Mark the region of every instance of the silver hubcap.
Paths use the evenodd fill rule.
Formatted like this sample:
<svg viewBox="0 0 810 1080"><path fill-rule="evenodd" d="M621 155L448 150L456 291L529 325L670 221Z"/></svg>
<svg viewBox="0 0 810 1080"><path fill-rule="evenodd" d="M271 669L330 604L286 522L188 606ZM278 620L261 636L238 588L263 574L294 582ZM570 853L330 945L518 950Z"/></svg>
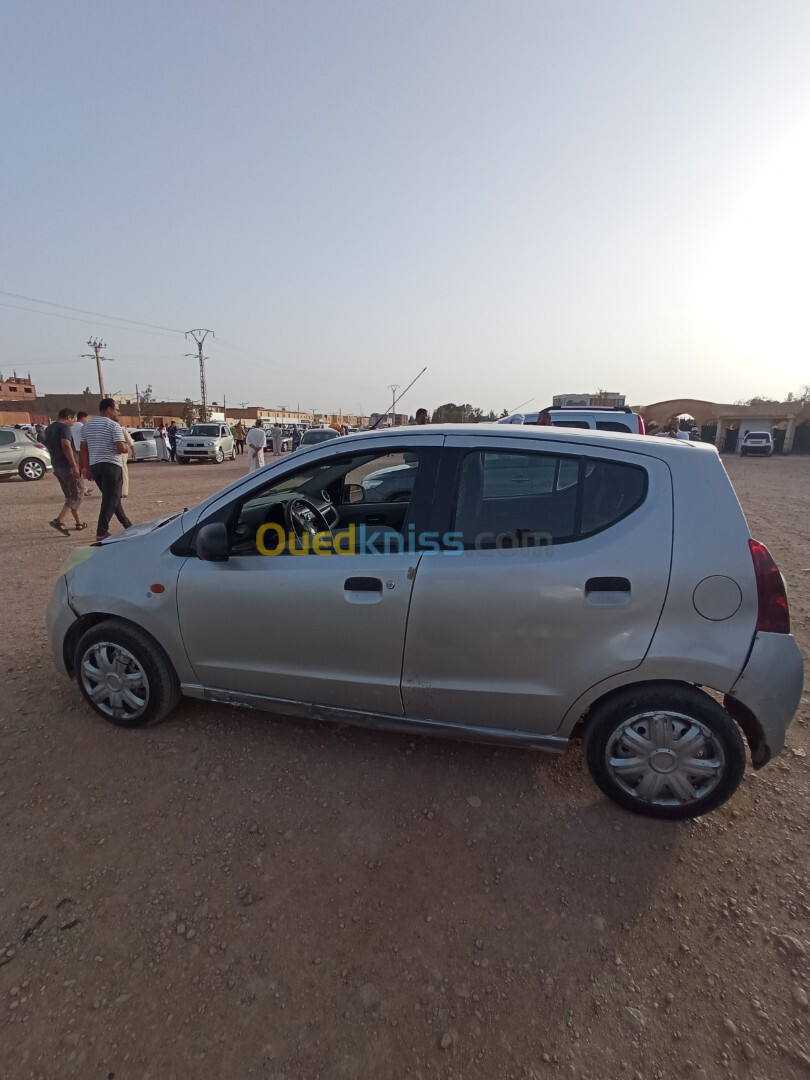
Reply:
<svg viewBox="0 0 810 1080"><path fill-rule="evenodd" d="M80 667L80 675L84 689L98 710L107 716L119 719L132 719L141 714L148 704L149 688L146 675L141 665L129 651L121 646L107 642L101 642L90 647L83 656Z"/></svg>
<svg viewBox="0 0 810 1080"><path fill-rule="evenodd" d="M722 778L725 768L725 759L722 746L707 726L689 716L672 711L656 711L636 715L619 726L610 738L606 751L606 765L614 781L628 794L644 802L662 806L680 806L697 801L710 794Z"/></svg>
<svg viewBox="0 0 810 1080"><path fill-rule="evenodd" d="M24 465L23 469L26 476L33 479L38 478L41 472L41 466L33 462L29 462Z"/></svg>

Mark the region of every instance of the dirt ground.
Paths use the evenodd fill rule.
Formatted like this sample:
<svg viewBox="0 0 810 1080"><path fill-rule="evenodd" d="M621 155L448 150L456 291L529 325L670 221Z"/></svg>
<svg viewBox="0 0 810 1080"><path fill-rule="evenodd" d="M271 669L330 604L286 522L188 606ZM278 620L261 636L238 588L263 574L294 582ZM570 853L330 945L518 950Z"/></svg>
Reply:
<svg viewBox="0 0 810 1080"><path fill-rule="evenodd" d="M605 801L587 776L575 744L564 758L321 726L189 701L159 727L120 730L91 715L73 684L56 674L47 650L43 608L74 538L63 538L45 525L60 503L51 477L38 483L0 483L3 630L0 636L0 1074L3 1080L172 1080L452 1078L490 1080L574 1077L584 1080L709 1080L729 1076L765 1080L810 1076L810 733L807 695L782 758L747 779L733 801L704 820L675 826L634 816ZM810 459L726 460L755 536L769 545L789 583L794 628L806 656L810 647ZM127 510L135 522L188 506L242 472L242 461L218 466L133 465ZM85 502L92 528L99 499Z"/></svg>

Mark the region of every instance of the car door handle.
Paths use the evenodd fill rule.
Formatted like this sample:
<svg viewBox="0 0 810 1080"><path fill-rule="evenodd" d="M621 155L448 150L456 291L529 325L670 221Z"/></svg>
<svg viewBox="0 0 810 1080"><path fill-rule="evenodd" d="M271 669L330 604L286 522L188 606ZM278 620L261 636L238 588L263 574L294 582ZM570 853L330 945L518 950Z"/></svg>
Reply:
<svg viewBox="0 0 810 1080"><path fill-rule="evenodd" d="M346 579L344 585L344 590L348 592L382 592L382 583L381 579L370 577L353 577Z"/></svg>
<svg viewBox="0 0 810 1080"><path fill-rule="evenodd" d="M595 577L587 580L585 586L586 593L627 592L631 592L631 584L628 579L621 577Z"/></svg>

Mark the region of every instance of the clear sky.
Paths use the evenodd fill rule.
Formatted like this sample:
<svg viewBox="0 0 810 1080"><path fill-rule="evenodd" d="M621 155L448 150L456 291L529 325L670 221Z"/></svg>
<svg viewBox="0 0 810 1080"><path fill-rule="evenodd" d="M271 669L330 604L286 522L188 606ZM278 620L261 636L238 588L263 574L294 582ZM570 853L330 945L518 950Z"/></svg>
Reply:
<svg viewBox="0 0 810 1080"><path fill-rule="evenodd" d="M210 327L209 398L367 413L389 402L388 383L406 384L426 364L427 371L402 408L462 401L498 410L566 391L619 390L637 404L683 395L727 401L762 393L780 397L810 381L810 4L805 0L523 2L519 0L196 0L142 0L128 4L76 0L9 0L0 35L3 141L0 291L65 305L62 309L0 294L0 311L0 371L30 372L41 389L54 392L94 387L95 365L79 358L90 335L103 336L108 346L107 389L130 393L150 382L159 397L198 397L197 370L181 333L147 332L66 309L79 308L175 330Z"/></svg>

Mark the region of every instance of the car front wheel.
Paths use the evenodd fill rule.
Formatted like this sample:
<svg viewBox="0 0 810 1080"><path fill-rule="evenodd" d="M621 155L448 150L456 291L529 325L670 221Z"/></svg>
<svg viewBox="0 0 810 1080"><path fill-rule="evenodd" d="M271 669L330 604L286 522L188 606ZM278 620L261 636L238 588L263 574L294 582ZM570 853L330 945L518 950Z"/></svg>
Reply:
<svg viewBox="0 0 810 1080"><path fill-rule="evenodd" d="M166 654L152 637L136 626L116 619L108 619L91 627L80 638L74 656L74 670L81 693L90 706L100 715L112 723L124 727L135 727L162 719L175 707L181 697L178 679Z"/></svg>
<svg viewBox="0 0 810 1080"><path fill-rule="evenodd" d="M216 464L220 464L224 462L225 458L224 452L222 448L218 448L215 454L214 459Z"/></svg>
<svg viewBox="0 0 810 1080"><path fill-rule="evenodd" d="M591 775L604 793L627 809L650 816L674 820L694 818L715 809L731 797L741 783L745 767L745 748L740 732L726 711L713 699L693 686L677 683L657 683L616 692L594 707L586 719L582 750Z"/></svg>
<svg viewBox="0 0 810 1080"><path fill-rule="evenodd" d="M46 470L45 465L39 460L33 458L24 460L20 465L18 471L22 479L26 481L33 481L40 480L44 475Z"/></svg>

